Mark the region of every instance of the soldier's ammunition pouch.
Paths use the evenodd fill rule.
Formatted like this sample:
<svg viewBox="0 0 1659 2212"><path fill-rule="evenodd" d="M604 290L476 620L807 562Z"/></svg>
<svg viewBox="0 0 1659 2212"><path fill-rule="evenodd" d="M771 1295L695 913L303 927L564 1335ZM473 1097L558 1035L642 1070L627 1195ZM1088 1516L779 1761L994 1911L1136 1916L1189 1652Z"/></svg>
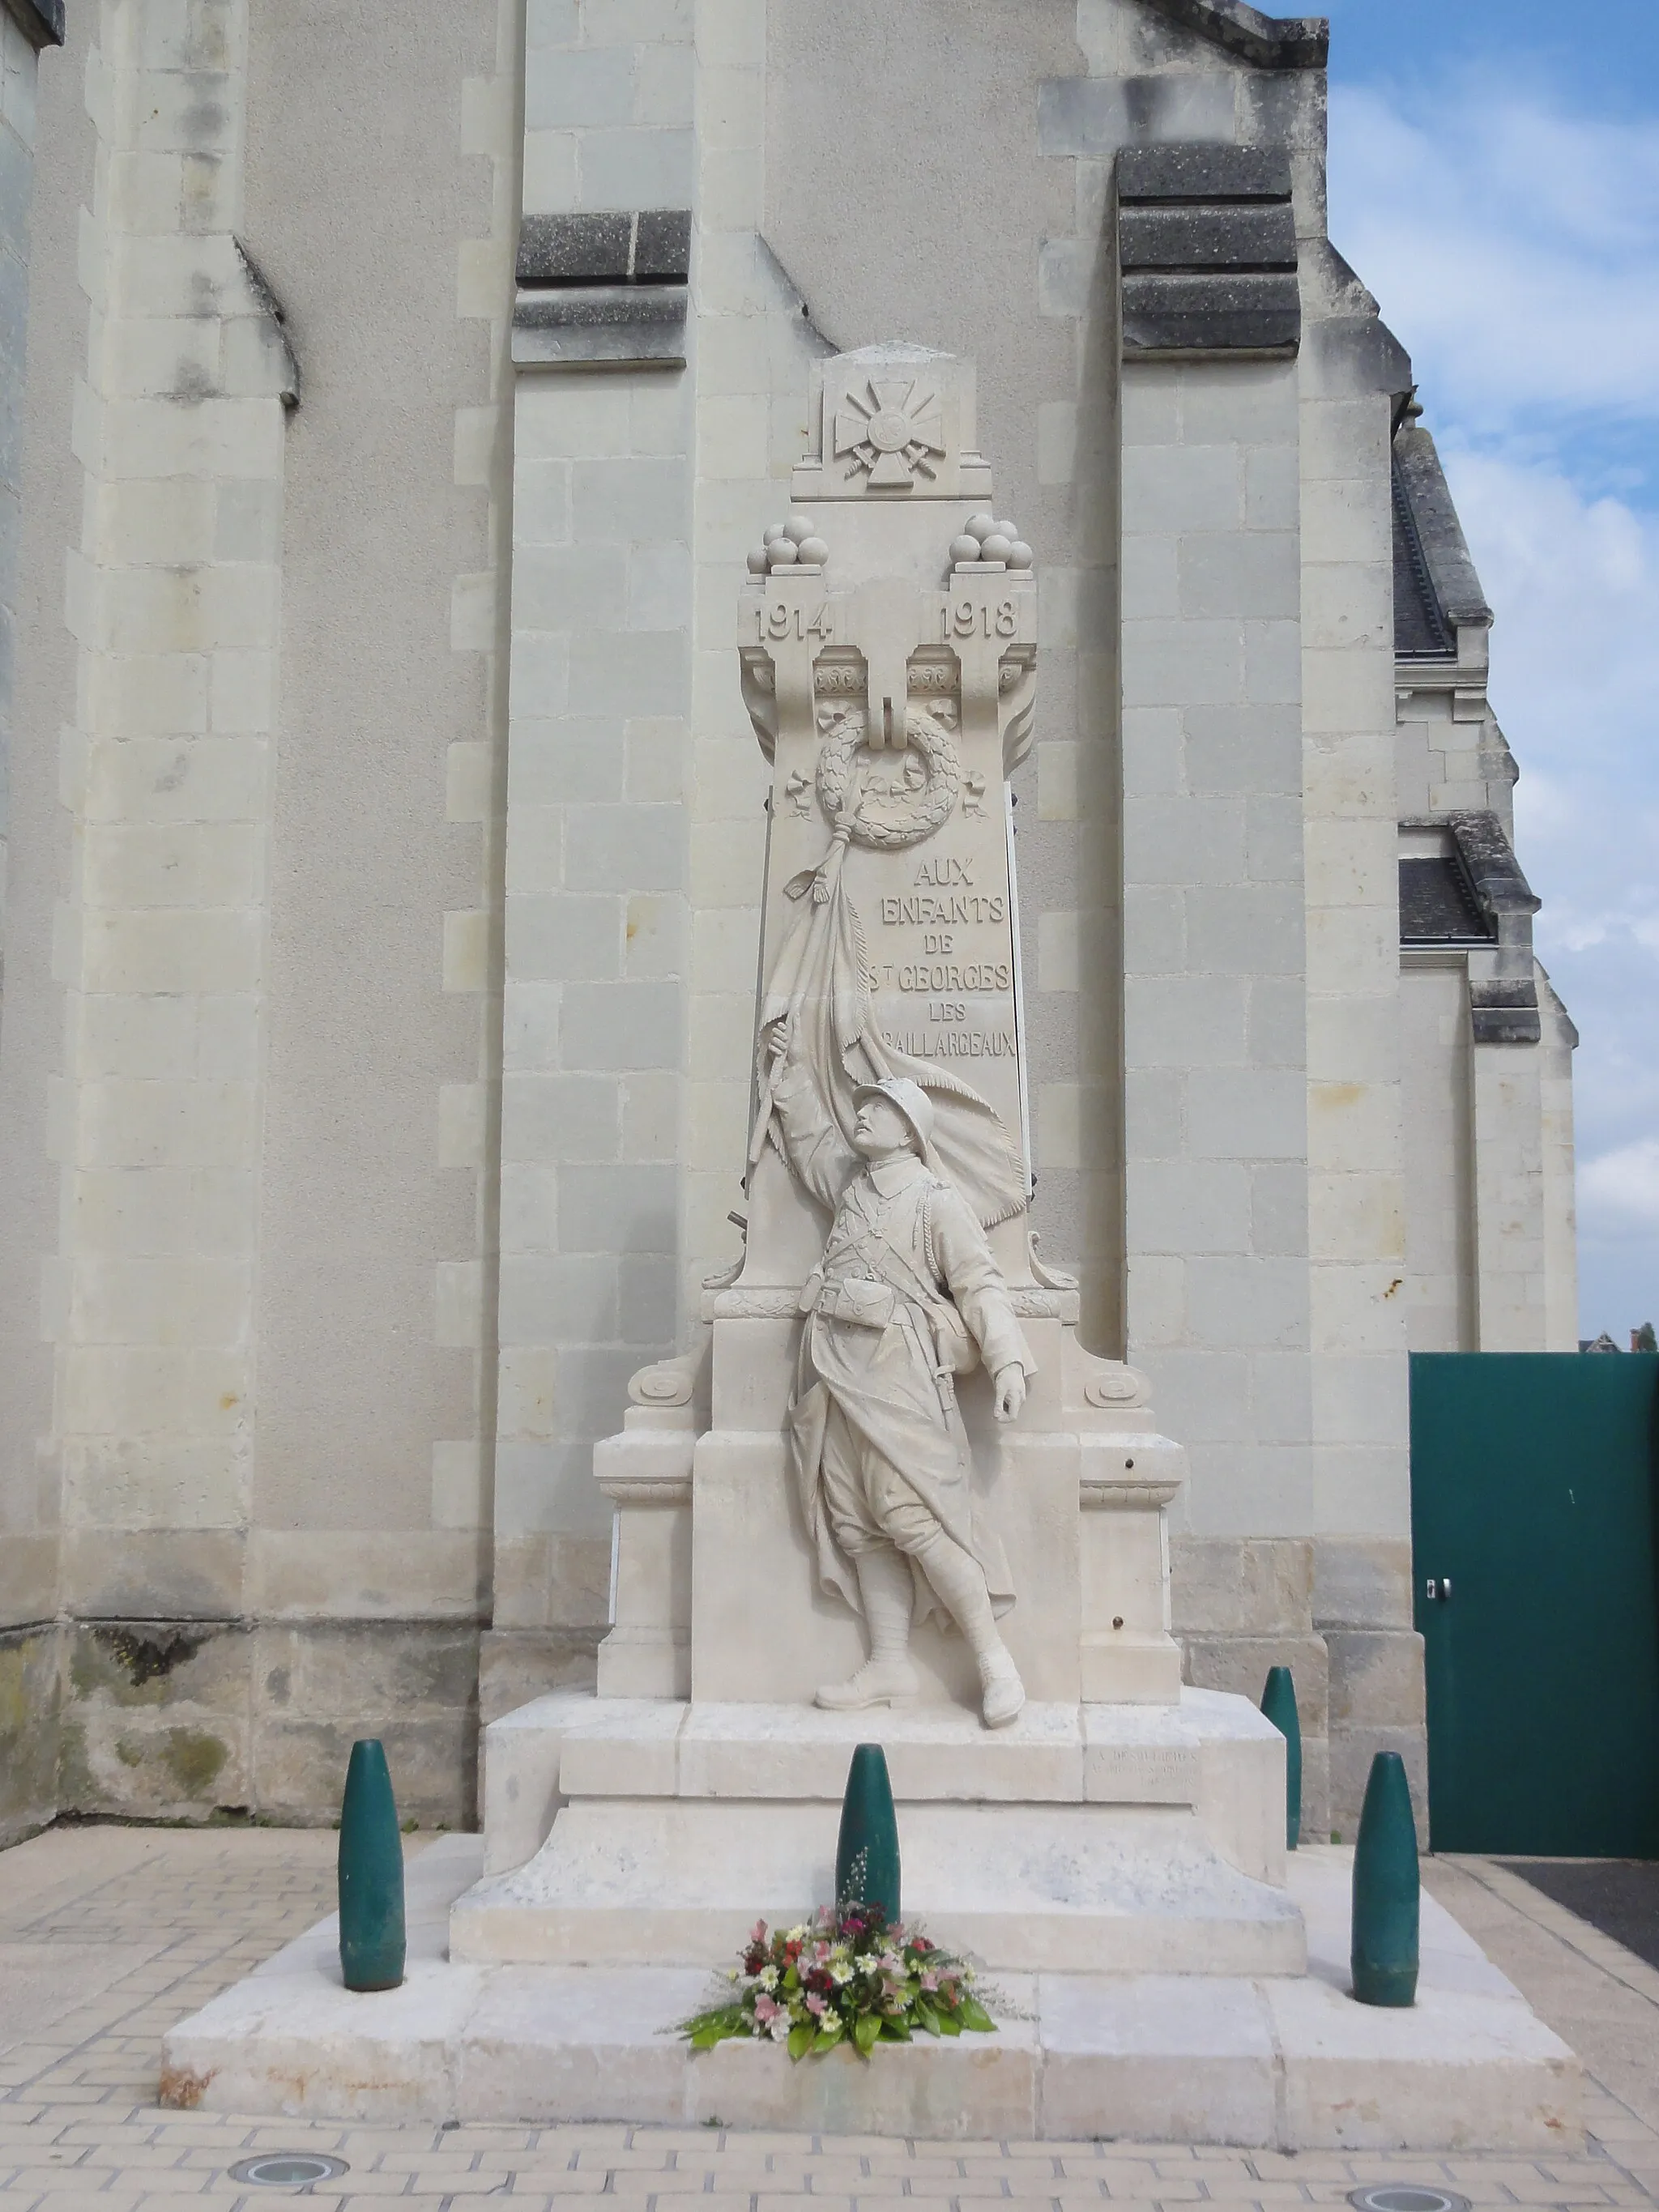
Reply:
<svg viewBox="0 0 1659 2212"><path fill-rule="evenodd" d="M899 1294L891 1284L875 1279L846 1278L823 1283L814 1309L821 1317L880 1330L891 1323L899 1305Z"/></svg>

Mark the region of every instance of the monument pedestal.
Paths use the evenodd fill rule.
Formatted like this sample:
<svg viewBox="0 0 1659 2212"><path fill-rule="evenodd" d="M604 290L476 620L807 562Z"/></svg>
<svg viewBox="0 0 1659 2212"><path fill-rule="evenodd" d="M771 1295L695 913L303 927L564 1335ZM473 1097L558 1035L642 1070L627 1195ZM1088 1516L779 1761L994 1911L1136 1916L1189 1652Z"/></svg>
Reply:
<svg viewBox="0 0 1659 2212"><path fill-rule="evenodd" d="M416 1853L409 1869L409 1978L398 1990L363 1995L341 1987L336 1922L325 1919L164 2038L161 2103L222 2112L399 2122L611 2122L969 2140L1091 2138L1354 2150L1569 2150L1582 2140L1579 2063L1443 1911L1425 1895L1418 2004L1406 2011L1361 2007L1346 1993L1351 1852L1324 1847L1291 1855L1290 1895L1309 1933L1305 1975L1007 1973L994 1978L1006 2004L997 2034L882 2045L867 2063L842 2051L795 2064L771 2042L732 2042L696 2053L671 2028L709 1998L706 1967L466 1964L447 1956L451 1906L477 1875L479 1838L454 1835Z"/></svg>
<svg viewBox="0 0 1659 2212"><path fill-rule="evenodd" d="M493 1860L512 1852L516 1806L559 1801L550 1834L526 1864L486 1878L455 1902L450 1950L456 1961L720 1966L736 1954L756 1917L792 1925L831 1899L840 1800L854 1744L875 1740L885 1747L900 1823L905 1917L995 1971L1299 1974L1307 1960L1301 1918L1285 1890L1284 1740L1244 1699L1189 1689L1174 1706L1031 1704L1010 1728L988 1735L974 1714L947 1705L841 1715L793 1705L617 1700L556 1692L487 1732L486 1826Z"/></svg>

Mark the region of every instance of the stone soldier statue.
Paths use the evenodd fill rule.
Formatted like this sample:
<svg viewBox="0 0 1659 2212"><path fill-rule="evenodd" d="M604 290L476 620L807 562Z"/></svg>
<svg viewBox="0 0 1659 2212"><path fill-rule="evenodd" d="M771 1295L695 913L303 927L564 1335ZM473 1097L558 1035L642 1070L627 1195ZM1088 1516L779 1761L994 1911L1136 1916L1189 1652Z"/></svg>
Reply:
<svg viewBox="0 0 1659 2212"><path fill-rule="evenodd" d="M866 1618L870 1656L848 1680L818 1690L818 1705L840 1711L911 1701L921 1686L908 1650L913 1619L940 1607L962 1630L977 1661L987 1726L1010 1723L1025 1703L1024 1687L995 1623L1013 1596L1000 1542L976 1521L970 1478L971 1451L955 1397L954 1378L981 1359L993 1377L997 1419L1016 1419L1035 1366L980 1221L931 1153L933 1103L918 1083L894 1076L859 1088L851 1148L830 1115L811 1069L787 1048L788 1025L780 1021L769 1030L772 1102L792 1167L805 1188L834 1213L823 1260L801 1293L805 1319L788 1426L793 1465L824 1588L839 1591Z"/></svg>

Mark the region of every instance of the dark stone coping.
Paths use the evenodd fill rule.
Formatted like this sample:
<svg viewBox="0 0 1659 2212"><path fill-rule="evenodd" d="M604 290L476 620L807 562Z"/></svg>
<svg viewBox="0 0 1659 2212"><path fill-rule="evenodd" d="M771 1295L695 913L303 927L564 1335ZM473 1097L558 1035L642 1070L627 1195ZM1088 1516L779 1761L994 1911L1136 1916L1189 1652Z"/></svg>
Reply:
<svg viewBox="0 0 1659 2212"><path fill-rule="evenodd" d="M37 51L47 44L63 45L66 33L64 0L4 0L9 13Z"/></svg>
<svg viewBox="0 0 1659 2212"><path fill-rule="evenodd" d="M1147 0L1155 11L1261 67L1323 69L1328 58L1329 27L1328 19L1317 16L1280 18L1267 15L1242 0Z"/></svg>
<svg viewBox="0 0 1659 2212"><path fill-rule="evenodd" d="M1127 205L1120 213L1120 265L1124 270L1190 271L1227 270L1240 271L1295 270L1298 261L1293 211L1287 202L1246 204L1158 206Z"/></svg>
<svg viewBox="0 0 1659 2212"><path fill-rule="evenodd" d="M1543 902L1531 890L1497 815L1488 811L1468 811L1445 817L1480 902L1495 915L1508 913L1530 915L1539 910Z"/></svg>
<svg viewBox="0 0 1659 2212"><path fill-rule="evenodd" d="M1490 625L1493 616L1482 590L1431 434L1419 428L1407 425L1398 431L1394 441L1395 465L1433 592L1448 625Z"/></svg>
<svg viewBox="0 0 1659 2212"><path fill-rule="evenodd" d="M1533 987L1476 986L1471 986L1471 1024L1473 1040L1477 1044L1537 1046L1541 1041L1541 1017L1534 999L1530 1008L1521 1003L1493 1003L1498 994L1512 988L1521 992Z"/></svg>
<svg viewBox="0 0 1659 2212"><path fill-rule="evenodd" d="M521 289L549 289L606 284L647 285L684 284L689 278L691 216L688 210L653 210L527 216L523 221L516 264L516 282Z"/></svg>
<svg viewBox="0 0 1659 2212"><path fill-rule="evenodd" d="M1400 863L1402 950L1427 951L1457 945L1492 948L1498 972L1470 978L1471 1030L1474 1043L1534 1046L1541 1041L1541 1023L1532 949L1532 917L1541 903L1528 884L1498 816L1483 810L1408 819L1401 828L1436 829L1450 834L1455 854L1440 858L1404 859ZM1413 927L1425 920L1412 897L1429 882L1425 871L1443 871L1439 898L1447 896L1443 872L1449 871L1461 880L1459 889L1484 923L1483 935L1460 939L1446 934L1410 934Z"/></svg>
<svg viewBox="0 0 1659 2212"><path fill-rule="evenodd" d="M629 284L574 288L521 295L515 307L514 323L520 329L592 329L608 326L683 326L688 312L685 289L678 287L644 290Z"/></svg>
<svg viewBox="0 0 1659 2212"><path fill-rule="evenodd" d="M1212 143L1189 143L1121 149L1116 158L1116 185L1120 204L1202 202L1287 201L1291 198L1291 181L1288 152L1279 146L1243 147Z"/></svg>
<svg viewBox="0 0 1659 2212"><path fill-rule="evenodd" d="M1125 355L1244 351L1286 355L1295 351L1300 337L1300 304L1297 277L1292 274L1227 271L1207 276L1125 275L1122 284L1122 338Z"/></svg>
<svg viewBox="0 0 1659 2212"><path fill-rule="evenodd" d="M519 292L515 305L512 348L514 362L523 368L678 370L685 367L689 290L684 285L641 286L626 283Z"/></svg>

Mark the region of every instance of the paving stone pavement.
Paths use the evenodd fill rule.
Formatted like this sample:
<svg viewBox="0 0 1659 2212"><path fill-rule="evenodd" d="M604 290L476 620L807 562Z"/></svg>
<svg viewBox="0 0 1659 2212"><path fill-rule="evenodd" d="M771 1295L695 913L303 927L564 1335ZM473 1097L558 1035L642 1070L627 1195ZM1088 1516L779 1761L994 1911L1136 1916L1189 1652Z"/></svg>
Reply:
<svg viewBox="0 0 1659 2212"><path fill-rule="evenodd" d="M1580 2157L1283 2154L1123 2142L951 2142L623 2126L360 2125L163 2112L153 2103L162 2032L331 1909L335 1836L326 1831L179 1831L90 1826L55 1829L0 1856L0 2212L240 2212L302 2193L322 2212L368 2211L392 2197L401 2212L465 2212L470 2200L489 2196L520 2212L596 2197L612 2212L676 2212L689 2194L704 2212L778 2212L802 2205L850 2212L903 2198L918 2212L980 2212L987 2198L1065 2212L1102 2203L1126 2212L1202 2205L1215 2212L1339 2204L1357 2184L1386 2179L1435 2181L1483 2207L1644 2207L1659 2202L1659 1974L1514 1876L1485 1861L1427 1862L1426 1883L1468 1924L1547 2021L1576 2044L1595 2079L1586 2098L1594 2138ZM350 2168L336 2186L300 2191L243 2187L227 2173L237 2159L276 2148L328 2151Z"/></svg>

